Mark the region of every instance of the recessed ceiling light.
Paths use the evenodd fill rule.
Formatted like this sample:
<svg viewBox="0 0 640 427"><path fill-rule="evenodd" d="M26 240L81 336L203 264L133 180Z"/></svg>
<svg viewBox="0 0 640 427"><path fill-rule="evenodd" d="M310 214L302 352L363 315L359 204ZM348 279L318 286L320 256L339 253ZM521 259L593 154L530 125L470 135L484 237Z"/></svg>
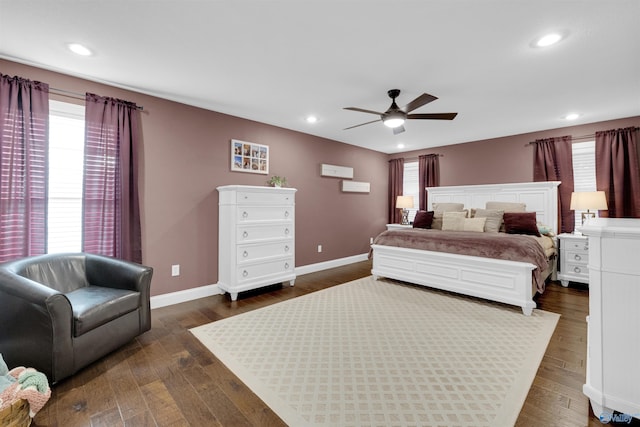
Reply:
<svg viewBox="0 0 640 427"><path fill-rule="evenodd" d="M92 55L92 51L90 49L83 45L78 43L70 43L66 46L68 46L69 50L78 55L85 56L90 56Z"/></svg>
<svg viewBox="0 0 640 427"><path fill-rule="evenodd" d="M580 114L576 113L570 113L564 116L565 121L566 120L570 120L568 121L575 120L580 117Z"/></svg>
<svg viewBox="0 0 640 427"><path fill-rule="evenodd" d="M316 116L311 115L307 117L306 120L309 123L316 123L318 119L317 118Z"/></svg>
<svg viewBox="0 0 640 427"><path fill-rule="evenodd" d="M564 31L555 32L549 33L535 39L531 42L531 46L536 48L540 48L552 46L552 45L556 44L562 40L567 36L568 32Z"/></svg>

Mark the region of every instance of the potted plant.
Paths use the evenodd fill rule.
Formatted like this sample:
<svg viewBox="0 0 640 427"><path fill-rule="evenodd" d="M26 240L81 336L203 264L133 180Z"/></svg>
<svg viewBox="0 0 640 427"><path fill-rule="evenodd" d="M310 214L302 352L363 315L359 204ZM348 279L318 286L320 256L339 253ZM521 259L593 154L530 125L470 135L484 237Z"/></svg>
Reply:
<svg viewBox="0 0 640 427"><path fill-rule="evenodd" d="M274 175L266 183L274 187L283 187L287 186L286 177Z"/></svg>

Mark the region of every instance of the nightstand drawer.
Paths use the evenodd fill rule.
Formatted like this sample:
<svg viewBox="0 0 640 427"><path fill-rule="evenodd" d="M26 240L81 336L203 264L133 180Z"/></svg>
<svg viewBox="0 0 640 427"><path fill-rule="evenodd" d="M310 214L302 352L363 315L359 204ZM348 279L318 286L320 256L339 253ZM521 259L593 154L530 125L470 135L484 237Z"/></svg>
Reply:
<svg viewBox="0 0 640 427"><path fill-rule="evenodd" d="M573 239L563 239L562 242L562 248L569 251L574 250L584 251L588 251L588 240L584 239L584 241L580 240L581 241L577 241Z"/></svg>
<svg viewBox="0 0 640 427"><path fill-rule="evenodd" d="M577 251L573 250L565 250L564 257L565 262L568 263L584 265L586 266L588 263L588 252L582 251L583 250Z"/></svg>
<svg viewBox="0 0 640 427"><path fill-rule="evenodd" d="M586 264L578 264L570 262L567 262L563 271L564 275L576 276L581 277L588 280L589 275L588 268Z"/></svg>

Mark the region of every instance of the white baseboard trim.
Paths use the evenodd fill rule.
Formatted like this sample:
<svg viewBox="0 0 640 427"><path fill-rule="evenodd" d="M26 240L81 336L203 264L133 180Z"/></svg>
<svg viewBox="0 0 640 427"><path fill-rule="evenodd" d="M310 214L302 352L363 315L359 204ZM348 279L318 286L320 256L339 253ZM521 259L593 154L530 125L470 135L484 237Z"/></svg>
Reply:
<svg viewBox="0 0 640 427"><path fill-rule="evenodd" d="M217 284L212 284L170 293L153 296L150 299L151 309L159 308L172 305L197 299L215 295L219 295L223 293L219 288ZM297 276L302 275L359 262L368 260L368 254L357 255L294 268Z"/></svg>
<svg viewBox="0 0 640 427"><path fill-rule="evenodd" d="M185 290L164 294L153 296L150 299L150 303L151 309L163 307L202 298L215 295L219 295L223 293L219 288L217 284L212 284Z"/></svg>
<svg viewBox="0 0 640 427"><path fill-rule="evenodd" d="M323 262L314 264L310 264L305 266L296 267L295 270L297 276L311 273L328 269L342 266L358 262L365 261L368 259L368 254L363 254L347 257Z"/></svg>

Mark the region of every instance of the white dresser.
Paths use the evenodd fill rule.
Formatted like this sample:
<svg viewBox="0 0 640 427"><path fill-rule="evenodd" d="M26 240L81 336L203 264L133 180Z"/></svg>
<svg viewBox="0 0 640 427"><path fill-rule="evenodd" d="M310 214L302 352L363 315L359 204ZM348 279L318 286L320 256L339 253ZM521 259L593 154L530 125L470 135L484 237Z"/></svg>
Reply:
<svg viewBox="0 0 640 427"><path fill-rule="evenodd" d="M293 287L295 279L295 189L255 186L230 185L218 187L219 197L219 246L218 286L222 291L230 293L231 299L235 301L239 292L288 281Z"/></svg>
<svg viewBox="0 0 640 427"><path fill-rule="evenodd" d="M579 230L589 238L589 298L587 371L586 382L582 391L589 397L594 414L602 419L610 419L614 410L640 419L640 219L595 218L590 220Z"/></svg>

